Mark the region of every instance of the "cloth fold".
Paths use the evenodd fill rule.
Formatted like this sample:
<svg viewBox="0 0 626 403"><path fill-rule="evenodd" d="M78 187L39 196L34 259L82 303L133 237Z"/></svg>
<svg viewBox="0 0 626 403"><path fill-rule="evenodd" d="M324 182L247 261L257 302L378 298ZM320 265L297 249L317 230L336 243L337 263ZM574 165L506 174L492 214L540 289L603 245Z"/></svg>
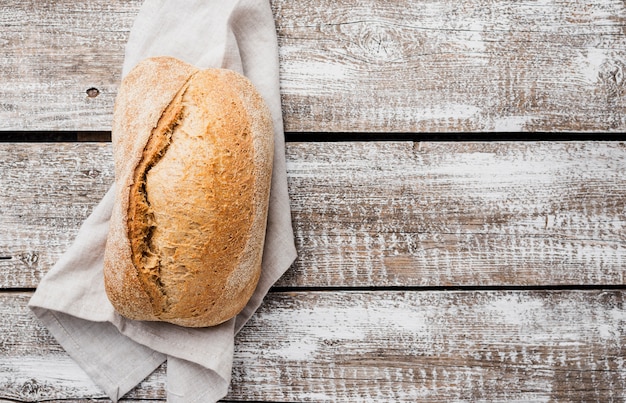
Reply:
<svg viewBox="0 0 626 403"><path fill-rule="evenodd" d="M253 296L242 312L234 318L218 326L206 328L186 328L166 323L128 320L115 312L104 291L102 265L109 220L114 200L114 183L80 228L73 244L43 278L29 303L33 312L71 356L113 401L117 401L167 360L167 400L173 402L215 402L227 394L231 375L235 336L257 309L269 289L294 261L296 255L287 187L281 102L279 88L278 46L273 16L268 0L244 0L229 2L217 0L146 0L142 5L133 25L126 48L122 75L127 74L140 60L155 56L173 56L201 68L220 67L237 71L245 75L252 81L266 101L272 113L275 135L274 166L261 278Z"/></svg>

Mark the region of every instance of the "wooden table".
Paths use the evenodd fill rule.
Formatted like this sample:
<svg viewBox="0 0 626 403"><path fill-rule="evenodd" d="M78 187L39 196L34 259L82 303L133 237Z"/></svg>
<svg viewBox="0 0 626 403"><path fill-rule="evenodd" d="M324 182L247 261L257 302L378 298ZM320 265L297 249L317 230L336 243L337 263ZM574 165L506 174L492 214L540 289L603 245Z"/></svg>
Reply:
<svg viewBox="0 0 626 403"><path fill-rule="evenodd" d="M299 258L268 295L263 306L237 338L232 386L227 399L241 401L624 401L626 397L626 179L626 77L626 4L615 0L572 1L438 0L413 1L274 0L272 4L279 34L288 177ZM0 293L0 401L82 401L105 398L25 307L42 276L68 247L79 226L113 181L109 125L128 33L141 2L137 0L7 1L0 5ZM163 366L125 397L130 401L165 400Z"/></svg>

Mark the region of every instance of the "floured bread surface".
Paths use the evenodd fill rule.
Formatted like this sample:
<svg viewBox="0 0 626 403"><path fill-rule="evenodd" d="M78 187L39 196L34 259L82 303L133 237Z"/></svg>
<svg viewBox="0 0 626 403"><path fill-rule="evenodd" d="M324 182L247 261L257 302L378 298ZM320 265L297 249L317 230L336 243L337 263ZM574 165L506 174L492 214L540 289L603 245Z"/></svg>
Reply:
<svg viewBox="0 0 626 403"><path fill-rule="evenodd" d="M119 162L129 167L115 181L126 183L119 191L119 217L112 216L112 226L105 255L105 284L110 300L121 314L132 319L165 321L185 326L210 326L224 322L242 310L256 287L260 272L270 187L273 146L273 131L269 111L249 81L238 74L226 69L194 70L183 83L162 112L134 163ZM114 219L119 219L122 225L115 229ZM118 239L125 228L126 241Z"/></svg>

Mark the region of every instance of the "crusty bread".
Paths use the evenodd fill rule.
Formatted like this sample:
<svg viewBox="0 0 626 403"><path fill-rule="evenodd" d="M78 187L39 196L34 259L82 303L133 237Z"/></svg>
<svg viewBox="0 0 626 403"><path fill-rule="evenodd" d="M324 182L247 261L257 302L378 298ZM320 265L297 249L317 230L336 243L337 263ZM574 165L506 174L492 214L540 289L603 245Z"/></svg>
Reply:
<svg viewBox="0 0 626 403"><path fill-rule="evenodd" d="M116 200L111 219L104 260L105 288L110 301L121 315L134 320L164 321L187 327L212 326L228 320L241 311L255 290L260 274L269 198L273 152L273 130L270 112L259 94L246 78L232 71L221 69L200 70L175 58L159 57L142 61L122 81L115 104L112 132L116 181Z"/></svg>

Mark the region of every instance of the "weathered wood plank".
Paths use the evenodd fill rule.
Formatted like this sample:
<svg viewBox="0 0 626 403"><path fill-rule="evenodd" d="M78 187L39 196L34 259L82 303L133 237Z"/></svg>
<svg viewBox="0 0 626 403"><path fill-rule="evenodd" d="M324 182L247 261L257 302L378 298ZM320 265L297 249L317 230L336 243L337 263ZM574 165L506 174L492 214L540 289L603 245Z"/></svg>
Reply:
<svg viewBox="0 0 626 403"><path fill-rule="evenodd" d="M295 132L324 131L404 132L421 131L625 131L626 125L625 69L626 65L626 6L619 0L572 1L434 0L415 2L367 0L356 3L346 0L273 0L273 7L279 36L282 89L286 130ZM23 1L11 0L0 5L0 83L0 130L108 130L123 57L123 48L141 0ZM99 96L90 99L85 91L92 87L99 88Z"/></svg>
<svg viewBox="0 0 626 403"><path fill-rule="evenodd" d="M624 284L626 256L626 183L622 173L626 171L626 145L622 143L491 143L310 143L289 146L289 179L300 258L299 265L290 271L282 284L314 285L393 286L596 284Z"/></svg>
<svg viewBox="0 0 626 403"><path fill-rule="evenodd" d="M0 56L0 129L5 130L96 130L105 127L109 128L113 103L121 70L124 48L132 22L142 1L95 1L80 2L66 1L8 0L0 4L0 44L3 50ZM91 88L98 88L100 95L94 98L87 96L87 90Z"/></svg>
<svg viewBox="0 0 626 403"><path fill-rule="evenodd" d="M624 357L626 313L624 291L597 291L505 292L306 292L269 294L265 303L237 338L232 386L228 398L236 400L279 401L556 401L619 401L626 392L626 371ZM84 399L102 397L101 393L82 373L31 315L25 306L30 294L0 294L4 314L0 318L0 398L30 401L50 399ZM163 399L164 370L160 368L128 396L133 399Z"/></svg>
<svg viewBox="0 0 626 403"><path fill-rule="evenodd" d="M110 144L84 143L62 144L8 144L0 145L0 219L3 233L0 237L0 282L6 287L30 287L36 284L41 277L73 240L80 225L88 215L113 181L113 170Z"/></svg>
<svg viewBox="0 0 626 403"><path fill-rule="evenodd" d="M626 258L626 144L610 142L516 143L374 143L291 143L287 145L287 168L295 231L300 258L278 284L282 286L391 286L624 284ZM80 225L113 180L110 144L0 144L0 257L0 286L4 288L32 288L68 247Z"/></svg>
<svg viewBox="0 0 626 403"><path fill-rule="evenodd" d="M539 1L443 0L412 2L368 0L355 5L353 1L310 1L278 3L278 12L286 112L299 115L297 121L289 121L289 130L320 131L450 131L623 130L625 126L623 70L626 62L625 7L623 2L610 0L580 3L575 1ZM308 12L300 12L304 3Z"/></svg>

